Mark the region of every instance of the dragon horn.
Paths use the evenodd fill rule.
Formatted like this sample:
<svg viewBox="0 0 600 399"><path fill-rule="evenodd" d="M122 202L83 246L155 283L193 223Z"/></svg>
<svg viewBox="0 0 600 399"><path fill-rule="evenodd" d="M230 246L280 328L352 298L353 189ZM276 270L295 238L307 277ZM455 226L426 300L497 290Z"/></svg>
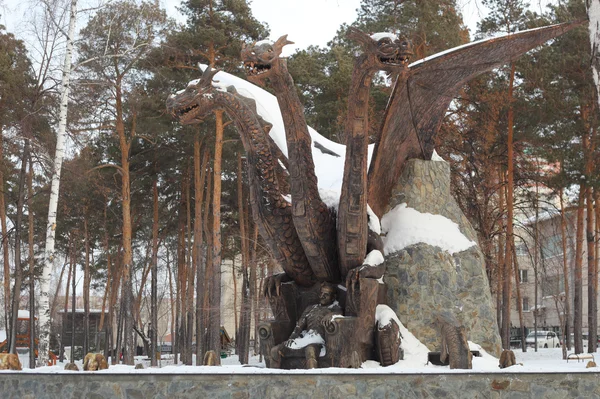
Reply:
<svg viewBox="0 0 600 399"><path fill-rule="evenodd" d="M203 73L203 74L197 86L200 87L207 87L211 85L212 83L213 77L220 71L216 69L212 69L211 67L207 67Z"/></svg>
<svg viewBox="0 0 600 399"><path fill-rule="evenodd" d="M276 53L280 54L284 46L290 44L294 44L294 42L287 40L287 34L282 36L273 44L273 47Z"/></svg>
<svg viewBox="0 0 600 399"><path fill-rule="evenodd" d="M240 56L242 60L246 59L247 55L250 51L255 45L257 41L253 41L252 45L248 46L244 41L242 44L242 48L240 54Z"/></svg>
<svg viewBox="0 0 600 399"><path fill-rule="evenodd" d="M350 27L347 32L346 36L349 40L354 41L358 43L363 46L370 46L374 44L374 42L369 35L362 31L356 28L352 27Z"/></svg>

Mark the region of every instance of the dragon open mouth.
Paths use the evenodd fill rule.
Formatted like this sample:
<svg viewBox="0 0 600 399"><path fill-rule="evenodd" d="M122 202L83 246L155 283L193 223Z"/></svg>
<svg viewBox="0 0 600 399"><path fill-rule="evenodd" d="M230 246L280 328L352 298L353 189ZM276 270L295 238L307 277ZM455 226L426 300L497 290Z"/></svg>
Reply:
<svg viewBox="0 0 600 399"><path fill-rule="evenodd" d="M406 53L400 53L388 55L383 55L379 56L379 61L384 64L391 65L404 65L408 64L409 60L412 53L408 52Z"/></svg>
<svg viewBox="0 0 600 399"><path fill-rule="evenodd" d="M264 73L269 71L271 69L271 65L269 64L260 64L252 62L245 62L244 66L248 75L252 76L256 76Z"/></svg>
<svg viewBox="0 0 600 399"><path fill-rule="evenodd" d="M198 107L198 105L196 104L192 104L187 107L177 110L176 113L177 117L182 118L187 114Z"/></svg>

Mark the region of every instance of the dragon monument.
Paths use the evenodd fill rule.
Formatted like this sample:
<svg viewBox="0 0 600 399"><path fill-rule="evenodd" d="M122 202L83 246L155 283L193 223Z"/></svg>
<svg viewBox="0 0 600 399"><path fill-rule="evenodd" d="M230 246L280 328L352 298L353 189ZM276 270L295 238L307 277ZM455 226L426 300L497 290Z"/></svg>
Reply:
<svg viewBox="0 0 600 399"><path fill-rule="evenodd" d="M386 310L386 301L395 310L401 309L397 286L389 290L382 277L395 276L385 271L391 254L384 251L378 220L389 210L398 181L411 159L431 160L434 141L448 106L463 84L478 75L513 60L533 48L582 24L577 22L545 27L465 45L408 65L413 48L409 40L390 34L366 34L351 28L349 38L361 44L362 52L356 59L351 82L345 132L346 144L342 186L337 213L321 199L313 156L314 148L334 156L342 156L312 140L296 90L285 59L280 57L283 47L290 43L285 35L274 43L260 42L244 48L241 55L250 81L261 85L270 84L275 94L285 129L285 148L279 149L269 134L271 124L260 116L254 99L241 94L233 85L227 87L212 78L217 72L207 68L201 78L167 100L167 108L183 124L199 123L216 109L223 110L234 122L246 151L252 213L261 235L284 272L266 279L265 288L275 319L259 326L261 347L268 366L285 368L324 367L359 367L365 360L374 359L385 365L393 364L402 358L400 327L396 318L382 318L375 316ZM471 362L466 335L485 341L487 351L499 354L498 328L477 336L475 323L467 328L447 308L442 312L432 309L440 333L442 358L450 357L451 367L470 368ZM375 143L369 169L368 101L372 78L379 71L386 71L396 81L380 129L379 141ZM491 309L489 287L482 267L483 302ZM398 312L404 323L411 322L403 312ZM302 326L317 326L305 331Z"/></svg>

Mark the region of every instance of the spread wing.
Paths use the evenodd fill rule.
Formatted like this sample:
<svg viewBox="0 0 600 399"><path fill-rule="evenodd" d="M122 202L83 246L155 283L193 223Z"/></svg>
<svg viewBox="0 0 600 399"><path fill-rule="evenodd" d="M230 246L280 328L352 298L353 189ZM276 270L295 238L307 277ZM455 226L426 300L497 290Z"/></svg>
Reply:
<svg viewBox="0 0 600 399"><path fill-rule="evenodd" d="M408 70L399 76L387 107L379 141L375 147L369 173L369 204L377 215L381 217L406 160L413 158L430 159L434 148L434 138L439 129L449 104L464 84L475 77L496 67L514 60L531 49L588 21L578 21L569 23L554 25L471 43L437 54L411 64Z"/></svg>

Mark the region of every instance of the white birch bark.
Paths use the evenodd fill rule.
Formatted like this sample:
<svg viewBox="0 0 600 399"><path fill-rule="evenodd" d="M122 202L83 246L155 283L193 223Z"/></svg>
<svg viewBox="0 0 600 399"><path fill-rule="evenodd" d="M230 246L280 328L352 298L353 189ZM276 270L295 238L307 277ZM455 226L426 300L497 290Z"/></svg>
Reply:
<svg viewBox="0 0 600 399"><path fill-rule="evenodd" d="M66 49L62 73L60 110L57 134L57 139L50 195L44 259L44 268L40 279L39 320L38 367L47 365L49 356L50 312L49 293L50 283L55 257L55 238L57 207L59 194L60 176L64 154L64 144L65 140L70 82L71 66L77 11L77 0L71 0L71 6L67 36Z"/></svg>
<svg viewBox="0 0 600 399"><path fill-rule="evenodd" d="M587 12L589 20L589 32L592 54L592 72L598 95L597 99L600 105L600 0L586 0Z"/></svg>

